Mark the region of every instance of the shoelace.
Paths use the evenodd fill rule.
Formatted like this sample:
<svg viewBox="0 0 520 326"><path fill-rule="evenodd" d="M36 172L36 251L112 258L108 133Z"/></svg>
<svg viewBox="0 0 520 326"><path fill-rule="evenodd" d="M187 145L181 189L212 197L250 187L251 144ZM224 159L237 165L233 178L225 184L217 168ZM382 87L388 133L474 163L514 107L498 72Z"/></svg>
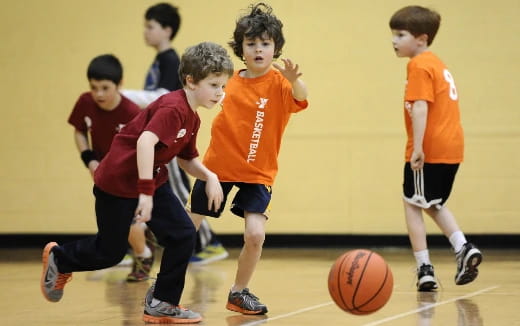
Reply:
<svg viewBox="0 0 520 326"><path fill-rule="evenodd" d="M259 298L250 292L249 293L249 288L248 290L247 288L243 290L243 294L253 299L258 301L259 299Z"/></svg>
<svg viewBox="0 0 520 326"><path fill-rule="evenodd" d="M72 278L72 273L59 273L58 276L54 289L63 289L66 283L68 283Z"/></svg>

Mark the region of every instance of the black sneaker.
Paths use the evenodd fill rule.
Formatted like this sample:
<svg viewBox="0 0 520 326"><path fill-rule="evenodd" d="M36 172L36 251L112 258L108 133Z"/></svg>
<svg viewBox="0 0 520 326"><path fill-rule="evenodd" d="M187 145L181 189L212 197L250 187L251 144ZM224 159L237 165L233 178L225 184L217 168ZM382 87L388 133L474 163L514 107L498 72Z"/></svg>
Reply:
<svg viewBox="0 0 520 326"><path fill-rule="evenodd" d="M472 244L468 242L464 244L462 249L456 254L457 266L457 272L455 276L455 283L458 285L463 285L471 282L477 278L478 274L478 266L482 260L482 255L479 249Z"/></svg>
<svg viewBox="0 0 520 326"><path fill-rule="evenodd" d="M434 270L433 266L430 264L422 264L417 271L417 290L423 292L427 292L436 290L438 288L437 283L435 279Z"/></svg>
<svg viewBox="0 0 520 326"><path fill-rule="evenodd" d="M248 315L259 315L267 313L267 306L259 302L259 298L250 292L248 288L244 288L241 292L230 292L228 297L228 301L226 307L229 310L242 313Z"/></svg>

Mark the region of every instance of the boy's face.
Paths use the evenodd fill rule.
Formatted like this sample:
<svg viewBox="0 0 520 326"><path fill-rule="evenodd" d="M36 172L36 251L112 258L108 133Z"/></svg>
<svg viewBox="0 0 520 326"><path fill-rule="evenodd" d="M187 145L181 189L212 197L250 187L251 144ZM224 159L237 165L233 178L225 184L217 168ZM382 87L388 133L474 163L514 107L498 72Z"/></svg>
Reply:
<svg viewBox="0 0 520 326"><path fill-rule="evenodd" d="M227 74L212 74L201 80L195 84L191 81L191 77L188 75L187 82L187 86L193 93L195 102L197 102L193 104L198 107L198 106L202 106L209 109L213 108L217 104L221 102L225 94L224 92L224 88L229 78Z"/></svg>
<svg viewBox="0 0 520 326"><path fill-rule="evenodd" d="M267 72L270 68L272 63L275 50L275 44L273 38L268 38L266 34L264 38L257 37L252 39L244 38L242 43L243 55L245 63L249 71L255 75L261 75Z"/></svg>
<svg viewBox="0 0 520 326"><path fill-rule="evenodd" d="M146 20L145 23L144 36L146 44L153 47L157 47L162 43L166 41L169 42L169 38L171 34L171 28L167 27L163 28L161 24L152 18L151 20Z"/></svg>
<svg viewBox="0 0 520 326"><path fill-rule="evenodd" d="M393 47L395 52L398 57L408 57L412 58L424 50L423 46L424 46L423 42L420 36L416 37L408 31L404 30L392 30L392 41Z"/></svg>
<svg viewBox="0 0 520 326"><path fill-rule="evenodd" d="M119 90L119 86L110 80L102 80L90 79L89 81L90 89L92 97L95 102L100 108L104 110L109 111L115 108L119 103L120 97Z"/></svg>

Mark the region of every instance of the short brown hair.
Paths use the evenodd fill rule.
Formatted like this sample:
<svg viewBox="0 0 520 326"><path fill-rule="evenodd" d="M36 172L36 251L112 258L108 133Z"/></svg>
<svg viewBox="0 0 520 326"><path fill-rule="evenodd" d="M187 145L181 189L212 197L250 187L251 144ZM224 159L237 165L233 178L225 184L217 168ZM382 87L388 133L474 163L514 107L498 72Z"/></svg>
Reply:
<svg viewBox="0 0 520 326"><path fill-rule="evenodd" d="M231 77L234 71L233 64L226 50L221 46L215 43L209 42L203 42L188 48L181 57L181 61L179 67L179 74L182 84L186 86L186 78L189 74L193 78L193 82L196 84L211 74L217 74L215 75L225 74Z"/></svg>
<svg viewBox="0 0 520 326"><path fill-rule="evenodd" d="M418 6L407 6L394 13L390 20L389 25L391 29L398 30L406 30L416 37L425 34L428 36L427 42L428 46L431 45L439 28L441 20L441 16L436 12L430 9Z"/></svg>

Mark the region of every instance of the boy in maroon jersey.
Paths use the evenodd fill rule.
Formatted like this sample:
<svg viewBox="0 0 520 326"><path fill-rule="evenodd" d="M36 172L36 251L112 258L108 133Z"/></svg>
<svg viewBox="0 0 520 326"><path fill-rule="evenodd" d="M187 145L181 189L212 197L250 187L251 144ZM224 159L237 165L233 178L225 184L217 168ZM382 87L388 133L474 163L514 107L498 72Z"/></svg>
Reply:
<svg viewBox="0 0 520 326"><path fill-rule="evenodd" d="M87 76L91 92L86 92L80 95L67 121L74 127L74 139L77 148L85 165L93 176L100 162L107 153L114 137L120 129L124 125L134 118L140 111L139 107L127 98L121 95L119 91L123 74L123 69L119 60L111 54L99 55L91 60L87 69Z"/></svg>
<svg viewBox="0 0 520 326"><path fill-rule="evenodd" d="M233 72L233 65L225 49L214 43L204 42L190 48L182 56L179 71L183 85L182 89L163 95L141 112L115 136L110 150L96 170L94 190L98 231L96 235L59 246L56 242L49 242L43 250L43 269L41 279L41 291L48 301L57 302L62 298L64 286L74 272L95 270L109 267L118 263L125 254L130 226L133 221L147 223L164 249L163 257L156 283L146 293L143 321L151 323L195 323L203 320L199 314L179 306L184 284L187 266L194 247L195 228L184 208L167 183L168 178L166 164L176 156L180 166L194 177L205 180L209 209L217 210L222 203L223 193L217 176L200 162L196 146L196 137L200 124L197 107L213 108L222 98L224 85Z"/></svg>

